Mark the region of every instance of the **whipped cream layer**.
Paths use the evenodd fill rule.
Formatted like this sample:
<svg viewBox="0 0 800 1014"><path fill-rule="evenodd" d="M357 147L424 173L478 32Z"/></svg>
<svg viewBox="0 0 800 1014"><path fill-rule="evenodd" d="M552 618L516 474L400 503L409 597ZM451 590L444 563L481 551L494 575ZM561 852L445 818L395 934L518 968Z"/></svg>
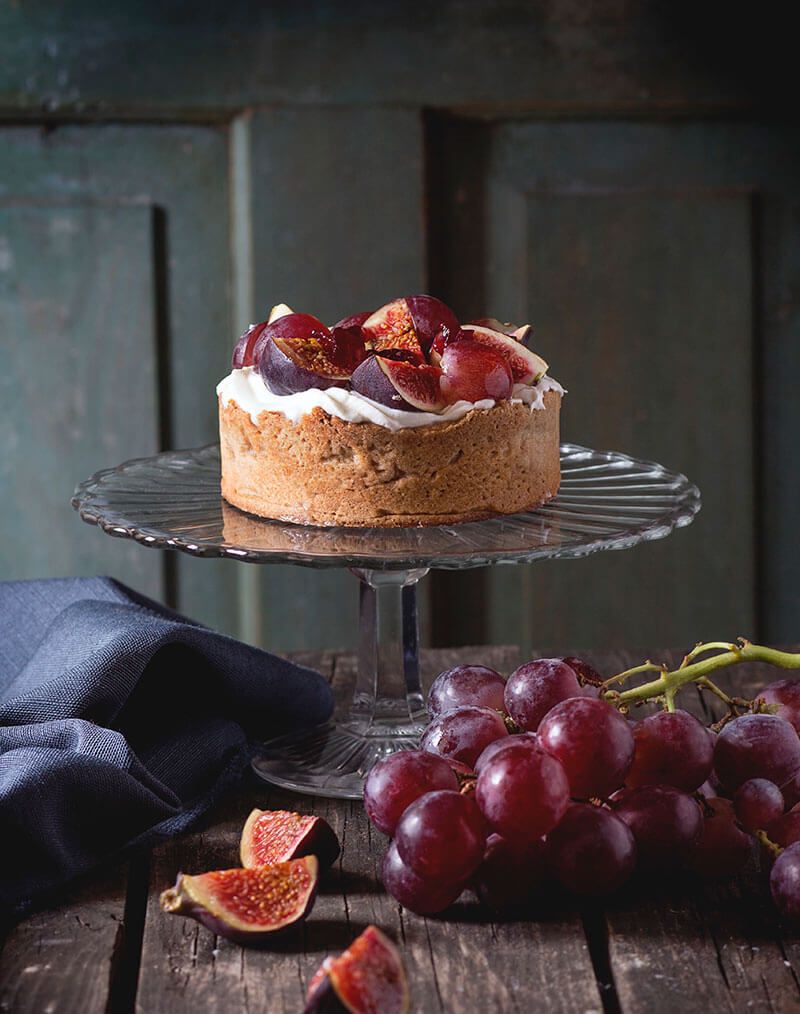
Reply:
<svg viewBox="0 0 800 1014"><path fill-rule="evenodd" d="M496 404L495 400L485 399L477 402L459 401L449 406L440 413L409 411L385 406L354 392L342 388L332 387L324 390L314 388L288 395L276 395L267 388L257 370L252 367L234 370L217 385L217 393L224 405L233 401L257 423L259 415L265 411L280 412L294 423L318 407L330 415L352 423L370 422L395 431L406 428L414 428L458 420L474 409L490 409ZM555 391L563 395L565 391L557 381L546 375L533 385L514 385L511 401L529 405L532 411L544 409L544 394L549 391Z"/></svg>

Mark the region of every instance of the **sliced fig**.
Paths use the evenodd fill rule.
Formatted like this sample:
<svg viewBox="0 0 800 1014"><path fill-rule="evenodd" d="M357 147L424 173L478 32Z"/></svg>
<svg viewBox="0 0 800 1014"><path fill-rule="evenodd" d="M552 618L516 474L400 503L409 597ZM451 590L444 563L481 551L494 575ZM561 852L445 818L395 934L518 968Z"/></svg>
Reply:
<svg viewBox="0 0 800 1014"><path fill-rule="evenodd" d="M409 996L405 971L399 951L392 941L375 926L371 925L337 958L327 957L309 983L304 1014L318 1014L338 1012L353 1014L405 1014L409 1009Z"/></svg>
<svg viewBox="0 0 800 1014"><path fill-rule="evenodd" d="M254 808L245 823L240 842L240 856L243 867L248 868L275 864L308 855L315 855L322 869L329 868L341 852L337 837L328 823L321 817L288 811L265 811Z"/></svg>
<svg viewBox="0 0 800 1014"><path fill-rule="evenodd" d="M441 370L423 363L411 363L398 358L381 355L371 355L353 374L350 388L365 397L389 407L410 411L439 412L446 404L441 391Z"/></svg>
<svg viewBox="0 0 800 1014"><path fill-rule="evenodd" d="M514 383L528 384L537 380L547 372L548 364L541 358L512 337L487 327L468 323L462 329L463 335L495 349L505 357L511 370Z"/></svg>
<svg viewBox="0 0 800 1014"><path fill-rule="evenodd" d="M514 383L508 358L497 348L468 338L464 338L447 344L441 358L442 379L441 388L444 398L451 403L462 400L475 403L486 399L496 400L507 400L511 395Z"/></svg>
<svg viewBox="0 0 800 1014"><path fill-rule="evenodd" d="M175 886L163 892L160 898L161 908L166 912L194 919L216 934L240 943L262 942L302 920L313 907L319 876L319 865L315 856L309 855L295 860L253 869L232 869L191 876L179 873Z"/></svg>
<svg viewBox="0 0 800 1014"><path fill-rule="evenodd" d="M495 318L482 318L469 322L473 325L482 326L509 336L524 344L531 331L531 324L526 324L519 326L515 324L507 322L503 323Z"/></svg>
<svg viewBox="0 0 800 1014"><path fill-rule="evenodd" d="M330 356L333 345L333 335L318 319L306 314L293 313L280 317L262 330L253 348L253 359L267 388L277 395L286 395L313 388L326 388L332 386L343 386L353 370L348 363L335 363Z"/></svg>
<svg viewBox="0 0 800 1014"><path fill-rule="evenodd" d="M256 342L267 325L282 317L294 312L285 304L281 303L272 307L267 320L256 324L251 324L239 339L234 351L232 361L232 368L237 369L255 365L254 350Z"/></svg>
<svg viewBox="0 0 800 1014"><path fill-rule="evenodd" d="M425 362L425 351L419 341L408 305L405 299L401 298L384 305L369 316L362 326L367 341L375 351L379 352L385 349L404 349L414 354L415 358L421 363Z"/></svg>

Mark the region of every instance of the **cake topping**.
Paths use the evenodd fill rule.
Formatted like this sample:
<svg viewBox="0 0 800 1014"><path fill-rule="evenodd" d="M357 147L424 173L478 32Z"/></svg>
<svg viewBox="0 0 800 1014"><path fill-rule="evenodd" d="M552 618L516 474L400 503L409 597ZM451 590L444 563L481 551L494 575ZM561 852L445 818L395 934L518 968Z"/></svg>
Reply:
<svg viewBox="0 0 800 1014"><path fill-rule="evenodd" d="M238 340L233 357L234 371L253 366L272 395L287 396L314 389L345 388L392 409L438 414L455 404L510 400L519 386L530 386L541 380L548 369L546 362L524 345L531 327L503 324L491 317L461 325L452 310L433 296L418 294L393 300L372 313L362 312L340 320L330 328L310 314L296 313L283 303L273 308L268 320L251 326Z"/></svg>

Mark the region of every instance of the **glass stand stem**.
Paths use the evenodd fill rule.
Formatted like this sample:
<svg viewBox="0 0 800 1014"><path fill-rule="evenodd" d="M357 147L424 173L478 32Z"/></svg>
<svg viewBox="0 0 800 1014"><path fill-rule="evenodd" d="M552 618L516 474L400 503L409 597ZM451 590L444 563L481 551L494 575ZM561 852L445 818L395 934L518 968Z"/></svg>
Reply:
<svg viewBox="0 0 800 1014"><path fill-rule="evenodd" d="M419 670L419 647L416 593L417 582L427 573L426 569L396 571L360 570L352 571L360 579L360 625L357 681L348 725L366 735L407 734L415 735L419 733L418 723L424 718L425 709Z"/></svg>

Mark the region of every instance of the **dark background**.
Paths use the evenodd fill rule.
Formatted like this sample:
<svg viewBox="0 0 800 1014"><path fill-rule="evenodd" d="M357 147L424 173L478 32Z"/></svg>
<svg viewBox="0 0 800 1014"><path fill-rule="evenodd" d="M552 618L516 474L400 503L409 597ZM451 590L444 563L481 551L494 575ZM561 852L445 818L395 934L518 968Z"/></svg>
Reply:
<svg viewBox="0 0 800 1014"><path fill-rule="evenodd" d="M226 373L235 336L279 300L330 320L410 291L432 291L464 317L487 314L535 323L537 348L570 392L562 413L565 439L657 459L699 483L706 506L694 525L659 543L582 560L430 576L424 596L423 635L429 643L521 642L524 648L641 646L747 635L796 642L800 625L798 501L800 414L800 178L791 5L584 2L296 3L17 2L0 3L0 577L108 572L220 628L280 650L350 646L355 628L355 580L344 573L177 558L107 538L80 523L67 504L75 483L97 469L164 448L194 446L216 439L215 383Z"/></svg>

